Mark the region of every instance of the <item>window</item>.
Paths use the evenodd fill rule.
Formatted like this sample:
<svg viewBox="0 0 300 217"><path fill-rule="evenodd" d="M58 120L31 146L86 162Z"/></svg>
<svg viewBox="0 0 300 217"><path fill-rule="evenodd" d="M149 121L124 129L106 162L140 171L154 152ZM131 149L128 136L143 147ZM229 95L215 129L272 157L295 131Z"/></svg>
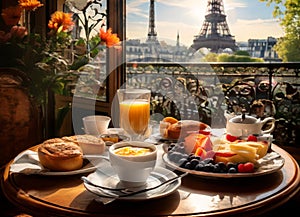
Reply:
<svg viewBox="0 0 300 217"><path fill-rule="evenodd" d="M94 74L95 70L100 70L100 76L101 74L100 82L105 84L105 88L98 90L103 92L100 93L100 98L90 97L89 96L80 94L75 96L77 102L75 106L82 109L93 110L100 113L111 114L111 104L117 89L124 82L125 78L124 50L107 49L103 58L90 64L94 66L90 69ZM116 0L112 1L102 0L103 6L106 10L107 15L107 19L106 26L112 29L113 33L117 33L122 42L125 37L125 27L124 23L125 4L125 0ZM57 7L58 9L62 8L66 9L63 5L64 1L59 0ZM49 7L53 7L54 3L52 1L48 1ZM81 80L84 82L84 75ZM90 74L88 72L86 75Z"/></svg>

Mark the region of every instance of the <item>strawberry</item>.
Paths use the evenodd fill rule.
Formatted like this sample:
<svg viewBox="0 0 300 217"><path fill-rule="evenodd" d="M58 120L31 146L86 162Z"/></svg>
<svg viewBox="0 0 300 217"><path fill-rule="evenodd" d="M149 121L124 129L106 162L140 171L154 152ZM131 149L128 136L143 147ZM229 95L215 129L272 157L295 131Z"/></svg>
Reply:
<svg viewBox="0 0 300 217"><path fill-rule="evenodd" d="M253 135L249 135L247 139L247 141L251 141L256 142L258 141L257 137Z"/></svg>
<svg viewBox="0 0 300 217"><path fill-rule="evenodd" d="M226 134L226 139L231 142L233 142L237 140L238 138L238 137L228 134Z"/></svg>
<svg viewBox="0 0 300 217"><path fill-rule="evenodd" d="M244 164L242 163L238 164L238 172L243 173L250 173L254 172L254 164L252 162L249 162L245 163Z"/></svg>
<svg viewBox="0 0 300 217"><path fill-rule="evenodd" d="M245 164L242 163L238 164L238 172L240 173L244 173L245 171L244 165Z"/></svg>
<svg viewBox="0 0 300 217"><path fill-rule="evenodd" d="M248 162L244 164L244 171L249 173L254 172L254 164L252 162Z"/></svg>

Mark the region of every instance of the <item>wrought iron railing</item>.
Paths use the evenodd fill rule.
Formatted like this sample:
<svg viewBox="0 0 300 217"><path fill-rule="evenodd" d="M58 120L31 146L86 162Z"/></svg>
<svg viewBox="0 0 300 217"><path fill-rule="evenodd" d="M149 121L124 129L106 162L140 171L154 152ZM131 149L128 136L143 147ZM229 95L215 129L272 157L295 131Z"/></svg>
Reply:
<svg viewBox="0 0 300 217"><path fill-rule="evenodd" d="M228 112L237 114L242 113L248 113L263 119L268 116L272 116L276 118L276 127L273 135L276 143L280 145L300 146L300 134L298 133L300 129L300 80L299 75L300 63L296 62L290 63L186 63L152 63L148 62L144 63L127 63L126 71L127 75L126 85L132 87L144 87L152 89L152 115L159 114L163 116L172 116L181 119L197 119L209 124L213 127L224 127L226 123L224 112Z"/></svg>

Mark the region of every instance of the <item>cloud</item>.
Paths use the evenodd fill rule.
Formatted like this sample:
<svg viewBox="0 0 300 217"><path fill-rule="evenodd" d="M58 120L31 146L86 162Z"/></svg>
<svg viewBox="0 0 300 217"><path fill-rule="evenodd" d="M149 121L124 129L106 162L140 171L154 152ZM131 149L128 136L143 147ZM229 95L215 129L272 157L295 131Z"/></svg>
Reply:
<svg viewBox="0 0 300 217"><path fill-rule="evenodd" d="M248 41L248 39L265 39L270 36L277 38L283 36L284 32L278 21L274 19L262 19L258 18L258 19L247 20L239 19L231 26L231 31L232 35L236 36L236 40L239 41Z"/></svg>
<svg viewBox="0 0 300 217"><path fill-rule="evenodd" d="M223 1L225 13L227 12L225 11L233 10L237 10L239 8L245 8L249 5L245 2L243 2L235 0L225 0Z"/></svg>
<svg viewBox="0 0 300 217"><path fill-rule="evenodd" d="M126 5L126 10L127 14L131 15L132 16L136 16L142 18L148 18L148 13L145 13L148 11L145 11L145 6L149 7L148 6L149 4L149 0L130 0L132 1L127 1L128 3Z"/></svg>
<svg viewBox="0 0 300 217"><path fill-rule="evenodd" d="M276 24L277 26L278 22L278 21L274 19L263 19L257 18L259 19L248 20L238 19L237 22L238 24L249 25L265 25Z"/></svg>

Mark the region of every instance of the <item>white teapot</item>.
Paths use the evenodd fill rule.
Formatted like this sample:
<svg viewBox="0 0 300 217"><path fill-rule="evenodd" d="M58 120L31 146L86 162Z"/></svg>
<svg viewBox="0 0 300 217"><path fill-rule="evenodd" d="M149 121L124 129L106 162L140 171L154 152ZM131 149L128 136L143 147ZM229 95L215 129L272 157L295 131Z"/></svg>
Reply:
<svg viewBox="0 0 300 217"><path fill-rule="evenodd" d="M239 116L230 117L227 121L226 128L226 132L234 136L241 137L245 137L253 134L260 135L267 134L273 132L274 128L275 128L275 119L272 117L268 117L262 120L248 115L237 115ZM263 126L268 122L272 125L271 126L270 128L266 130L262 130Z"/></svg>

